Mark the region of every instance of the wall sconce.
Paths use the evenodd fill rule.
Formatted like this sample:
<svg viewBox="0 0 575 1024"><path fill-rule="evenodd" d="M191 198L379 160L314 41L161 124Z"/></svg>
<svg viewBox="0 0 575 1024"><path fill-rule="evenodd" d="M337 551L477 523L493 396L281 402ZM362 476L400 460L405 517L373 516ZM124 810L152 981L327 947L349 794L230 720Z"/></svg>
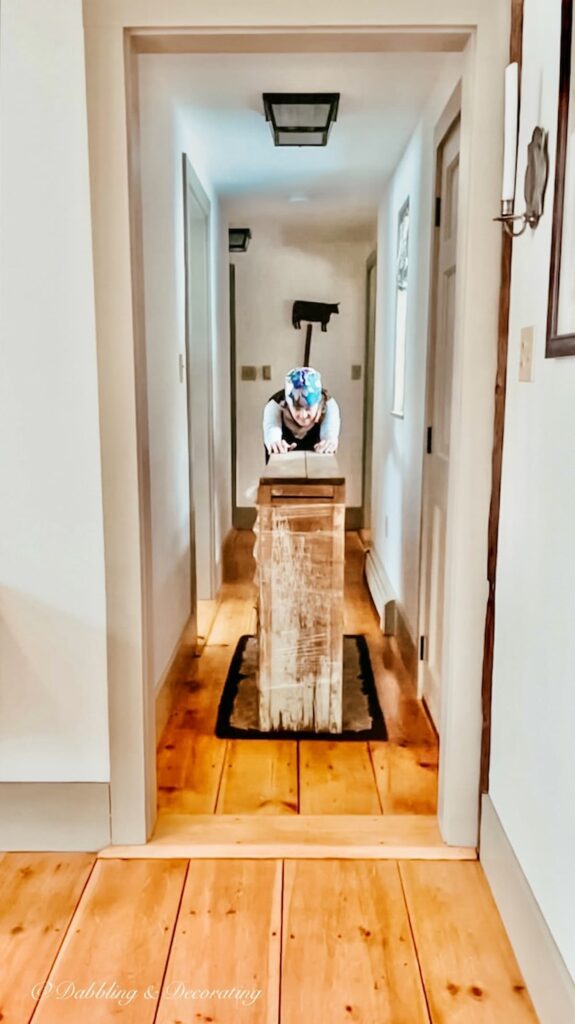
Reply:
<svg viewBox="0 0 575 1024"><path fill-rule="evenodd" d="M332 125L337 118L340 93L264 93L262 98L266 120L270 123L275 146L326 146Z"/></svg>
<svg viewBox="0 0 575 1024"><path fill-rule="evenodd" d="M235 253L242 252L246 252L251 238L252 237L250 228L229 228L229 252Z"/></svg>
<svg viewBox="0 0 575 1024"><path fill-rule="evenodd" d="M514 215L514 205L517 151L518 125L518 63L512 63L505 70L505 134L501 213L495 220L503 223L504 228L511 237L517 237L523 234L527 227L536 228L542 215L549 170L548 149L548 133L539 126L534 129L527 153L527 165L524 185L525 213ZM513 225L517 220L523 224L518 231L514 231Z"/></svg>

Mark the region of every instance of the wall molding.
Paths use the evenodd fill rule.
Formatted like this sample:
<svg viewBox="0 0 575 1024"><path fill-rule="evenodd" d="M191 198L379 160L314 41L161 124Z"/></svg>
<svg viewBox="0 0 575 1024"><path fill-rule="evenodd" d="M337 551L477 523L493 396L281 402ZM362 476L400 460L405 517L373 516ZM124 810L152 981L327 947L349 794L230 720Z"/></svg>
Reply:
<svg viewBox="0 0 575 1024"><path fill-rule="evenodd" d="M256 508L253 506L235 506L233 509L233 525L234 529L247 530L253 529L256 516ZM363 519L363 512L361 507L347 507L345 514L345 530L357 531L361 528Z"/></svg>
<svg viewBox="0 0 575 1024"><path fill-rule="evenodd" d="M0 851L78 851L95 852L111 842L110 816L110 784L106 782L0 782Z"/></svg>
<svg viewBox="0 0 575 1024"><path fill-rule="evenodd" d="M193 657L196 650L195 644L190 644L187 640L187 635L193 624L191 616L186 623L175 646L167 666L155 687L155 723L156 743L158 743L163 732L173 706L179 681L185 666L185 660Z"/></svg>
<svg viewBox="0 0 575 1024"><path fill-rule="evenodd" d="M575 983L567 968L499 818L489 794L482 797L481 831L479 857L535 1008L542 1024L562 1024L575 1019Z"/></svg>
<svg viewBox="0 0 575 1024"><path fill-rule="evenodd" d="M367 553L365 564L365 574L370 592L381 621L383 622L386 604L396 600L394 591L383 565L376 550L372 547Z"/></svg>
<svg viewBox="0 0 575 1024"><path fill-rule="evenodd" d="M395 634L398 648L405 668L414 685L417 685L418 665L418 656L417 643L413 636L402 606L399 602L395 601Z"/></svg>

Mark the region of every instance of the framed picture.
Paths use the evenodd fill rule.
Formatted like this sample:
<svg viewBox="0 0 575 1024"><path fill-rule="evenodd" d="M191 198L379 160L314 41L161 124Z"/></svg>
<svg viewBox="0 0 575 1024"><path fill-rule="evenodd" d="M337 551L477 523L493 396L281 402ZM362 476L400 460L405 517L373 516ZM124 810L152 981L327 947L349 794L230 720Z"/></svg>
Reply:
<svg viewBox="0 0 575 1024"><path fill-rule="evenodd" d="M546 353L547 358L575 355L575 75L571 73L575 65L573 23L573 0L562 0L560 74L555 182Z"/></svg>

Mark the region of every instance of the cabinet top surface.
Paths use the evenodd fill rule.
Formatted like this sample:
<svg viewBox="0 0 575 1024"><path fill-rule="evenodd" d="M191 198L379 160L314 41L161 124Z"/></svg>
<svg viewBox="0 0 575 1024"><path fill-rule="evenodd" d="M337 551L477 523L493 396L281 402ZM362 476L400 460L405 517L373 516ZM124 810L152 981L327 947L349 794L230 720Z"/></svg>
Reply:
<svg viewBox="0 0 575 1024"><path fill-rule="evenodd" d="M345 483L345 478L339 469L336 457L332 455L325 455L312 452L299 452L295 451L281 455L271 455L268 463L260 478L260 483L265 484L290 481L300 483L321 481L321 482L341 485Z"/></svg>

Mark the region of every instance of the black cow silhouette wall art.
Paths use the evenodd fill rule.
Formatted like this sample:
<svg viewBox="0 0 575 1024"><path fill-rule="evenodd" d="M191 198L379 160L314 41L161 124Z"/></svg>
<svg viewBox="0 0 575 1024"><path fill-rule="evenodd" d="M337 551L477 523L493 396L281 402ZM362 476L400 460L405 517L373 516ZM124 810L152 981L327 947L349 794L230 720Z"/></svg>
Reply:
<svg viewBox="0 0 575 1024"><path fill-rule="evenodd" d="M325 303L310 301L297 300L293 302L292 317L293 328L300 329L302 320L309 322L320 322L322 332L326 332L331 315L339 313L339 303Z"/></svg>

